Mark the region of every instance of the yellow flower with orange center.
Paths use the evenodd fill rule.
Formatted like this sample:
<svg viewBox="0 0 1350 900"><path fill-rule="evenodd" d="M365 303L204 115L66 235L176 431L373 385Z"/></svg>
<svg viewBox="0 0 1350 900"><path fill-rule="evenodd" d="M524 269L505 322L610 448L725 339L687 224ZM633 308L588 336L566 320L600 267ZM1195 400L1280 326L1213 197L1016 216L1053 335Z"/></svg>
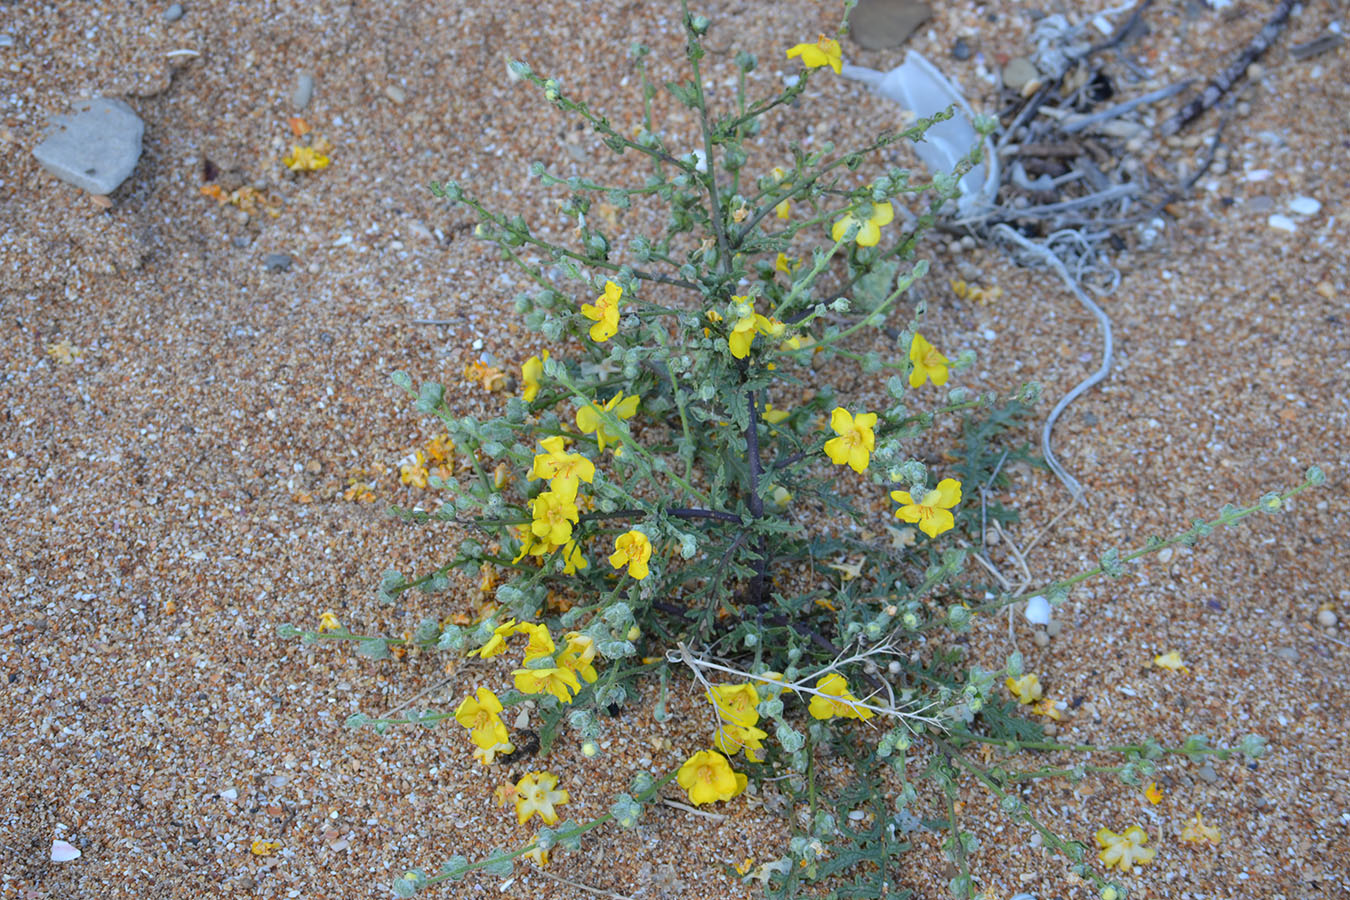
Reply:
<svg viewBox="0 0 1350 900"><path fill-rule="evenodd" d="M871 247L880 242L881 228L893 221L894 213L891 202L872 204L871 211L865 219L851 212L837 220L831 230L831 239L837 242L844 240L850 228L856 225L857 229L854 239L859 246Z"/></svg>
<svg viewBox="0 0 1350 900"><path fill-rule="evenodd" d="M615 444L620 442L618 435L608 430L600 417L601 409L592 404L579 409L576 414L576 425L583 434L595 433L599 451L603 452L607 443ZM624 398L623 391L619 391L603 406L603 412L611 413L620 420L626 420L634 417L639 405L639 398L635 395ZM614 451L615 456L621 455L623 447L617 447Z"/></svg>
<svg viewBox="0 0 1350 900"><path fill-rule="evenodd" d="M1143 865L1152 861L1156 854L1156 850L1142 846L1148 841L1147 835L1140 826L1132 825L1119 835L1106 828L1099 829L1095 836L1096 841L1102 849L1098 855L1107 868L1117 867L1120 871L1128 873L1137 865Z"/></svg>
<svg viewBox="0 0 1350 900"><path fill-rule="evenodd" d="M581 309L582 315L594 322L589 331L590 338L598 343L607 341L617 333L620 314L620 306L623 290L621 286L607 280L604 289L604 293L596 298L595 304L582 304Z"/></svg>
<svg viewBox="0 0 1350 900"><path fill-rule="evenodd" d="M920 334L916 332L913 337L910 348L909 355L913 368L909 375L909 385L915 389L931 379L932 383L937 386L945 385L948 379L948 359Z"/></svg>
<svg viewBox="0 0 1350 900"><path fill-rule="evenodd" d="M648 563L652 554L652 546L646 534L637 530L631 530L617 537L615 544L615 551L609 558L610 565L617 570L627 567L628 574L638 580L645 579L649 575Z"/></svg>
<svg viewBox="0 0 1350 900"><path fill-rule="evenodd" d="M711 750L704 750L692 755L681 767L677 775L678 784L687 791L691 803L696 806L708 803L730 800L744 791L748 780L744 774L733 771L726 756Z"/></svg>
<svg viewBox="0 0 1350 900"><path fill-rule="evenodd" d="M794 46L787 51L787 58L800 57L802 63L808 68L815 68L829 66L838 74L842 72L842 50L838 41L821 34L815 43L802 43Z"/></svg>
<svg viewBox="0 0 1350 900"><path fill-rule="evenodd" d="M830 425L837 436L827 441L823 449L835 465L847 464L856 472L861 473L867 469L870 461L870 452L875 449L875 434L873 430L878 418L875 413L864 413L854 416L842 407L837 407L832 411Z"/></svg>
<svg viewBox="0 0 1350 900"><path fill-rule="evenodd" d="M869 719L875 715L874 711L855 705L861 702L850 692L846 679L837 673L831 673L819 679L814 687L818 693L813 695L808 708L809 713L815 718L824 720L833 717Z"/></svg>
<svg viewBox="0 0 1350 900"><path fill-rule="evenodd" d="M518 824L524 824L537 814L548 825L555 825L559 820L559 816L555 808L570 801L567 790L557 790L558 776L547 772L529 772L516 783L514 797Z"/></svg>
<svg viewBox="0 0 1350 900"><path fill-rule="evenodd" d="M960 481L948 478L940 481L935 489L926 493L920 501L916 502L908 491L891 491L890 497L900 505L895 514L897 518L908 523L918 523L920 529L932 539L954 527L954 515L949 511L958 504L962 497Z"/></svg>

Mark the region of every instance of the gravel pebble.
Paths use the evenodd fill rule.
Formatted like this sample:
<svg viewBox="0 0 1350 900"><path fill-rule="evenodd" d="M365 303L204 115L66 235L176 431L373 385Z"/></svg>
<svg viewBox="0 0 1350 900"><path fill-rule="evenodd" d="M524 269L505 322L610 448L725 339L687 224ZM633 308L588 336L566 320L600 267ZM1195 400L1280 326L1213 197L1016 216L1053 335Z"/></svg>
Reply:
<svg viewBox="0 0 1350 900"><path fill-rule="evenodd" d="M1322 609L1317 616L1317 621L1319 625L1325 628L1329 628L1335 626L1338 621L1337 615L1333 610L1327 609Z"/></svg>
<svg viewBox="0 0 1350 900"><path fill-rule="evenodd" d="M951 50L951 54L957 61L966 61L974 54L970 46L964 38L958 38Z"/></svg>
<svg viewBox="0 0 1350 900"><path fill-rule="evenodd" d="M59 115L52 118L48 136L32 151L44 168L61 180L96 195L108 195L132 174L141 156L144 124L134 110L123 101L111 98L94 98L77 102L73 115Z"/></svg>
<svg viewBox="0 0 1350 900"><path fill-rule="evenodd" d="M1302 215L1314 215L1320 211L1322 204L1315 198L1303 195L1298 195L1291 199L1288 204L1290 209L1297 214Z"/></svg>
<svg viewBox="0 0 1350 900"><path fill-rule="evenodd" d="M1267 222L1271 228L1292 233L1297 231L1297 224L1290 218L1282 214L1273 214L1268 217Z"/></svg>
<svg viewBox="0 0 1350 900"><path fill-rule="evenodd" d="M1013 91L1020 91L1029 83L1039 77L1039 72L1034 63L1028 58L1019 56L1008 61L1002 68L1001 75L1004 86Z"/></svg>
<svg viewBox="0 0 1350 900"><path fill-rule="evenodd" d="M1205 763L1199 767L1196 773L1199 778L1209 784L1218 783L1219 777L1213 766L1208 762Z"/></svg>
<svg viewBox="0 0 1350 900"><path fill-rule="evenodd" d="M178 3L174 3L165 9L162 15L165 22L172 23L177 21L183 17L185 11L182 5Z"/></svg>
<svg viewBox="0 0 1350 900"><path fill-rule="evenodd" d="M293 107L297 112L306 109L311 101L315 85L314 76L308 72L301 72L297 75L295 87L291 95L291 102Z"/></svg>
<svg viewBox="0 0 1350 900"><path fill-rule="evenodd" d="M290 268L293 261L290 255L282 253L272 253L266 255L264 259L264 266L269 271L285 271Z"/></svg>

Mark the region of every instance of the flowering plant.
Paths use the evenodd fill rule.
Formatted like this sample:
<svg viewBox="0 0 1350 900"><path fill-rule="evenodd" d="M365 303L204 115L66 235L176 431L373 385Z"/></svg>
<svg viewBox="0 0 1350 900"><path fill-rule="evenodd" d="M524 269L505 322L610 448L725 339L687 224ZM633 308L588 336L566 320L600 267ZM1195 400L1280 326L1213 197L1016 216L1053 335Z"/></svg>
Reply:
<svg viewBox="0 0 1350 900"><path fill-rule="evenodd" d="M753 100L745 83L757 60L739 53L736 109L716 111L705 92L703 39L710 23L686 10L683 17L691 79L665 86L700 122L701 149L688 153L653 124L645 47L631 53L645 97L643 124L631 135L523 63L511 63L512 75L538 88L547 102L587 123L615 154L637 154L652 171L640 187L609 185L531 167L542 188L563 190L562 211L576 222L574 243L542 238L522 216L495 212L454 181L432 184L432 192L476 217L476 231L534 284L514 305L549 347L520 361L520 388L491 419L463 416L441 383L392 376L444 435L434 472L420 455L404 483L433 500L433 510L397 510L408 521L454 523L468 532L453 554L414 578L387 572L380 597L451 588L457 572L478 579L493 603L468 625L430 619L402 639L355 635L327 620L305 640L354 640L373 659L407 648L513 659L510 681L463 691L458 709L387 720L353 717L352 725L431 724L454 717L486 766L520 752L500 715L529 697L538 716L541 754L569 727L593 757L606 715L635 696L636 679L655 678L660 720L672 670L681 670L706 688L709 739L663 777L643 775L600 820L551 831L568 796L549 773L531 773L510 789L521 825L537 815L547 826L520 850L476 862L456 858L436 876L412 869L394 885L400 895L480 869L496 875L524 854L540 862L605 821L631 827L644 804L673 781L694 805L729 802L772 775L811 813L778 863L753 874L780 896L795 896L804 881L849 877L875 881L852 896L887 896L886 869L847 872L838 859L884 859L905 849L903 824L917 798L907 760L921 752L950 799L954 780L967 773L999 796L1009 814L1032 822L1001 779L966 755L972 745L1060 750L999 691L1002 685L1048 720L1061 714L1015 653L1000 671L983 670L955 650L924 658L917 648L939 629L963 632L973 618L1034 599L1057 607L1074 584L1169 543L1191 541L1264 507L1237 509L1068 580L1018 592L989 583L957 541L1014 516L997 498L1006 460L1034 460L1015 436L1037 392L1029 387L1002 398L942 387L971 360L943 355L941 335L918 333L925 306L909 293L928 265L915 257L918 239L979 157L978 147L952 173L924 181L897 167L864 181L854 173L884 147L921 137L943 114L875 137L848 151L799 149L786 168L750 165L762 118L803 96L813 77L839 71L839 43L824 37L788 50L805 68L778 94ZM842 793L829 813L808 773L826 748L854 762L864 794ZM950 856L960 867L952 891L970 895L969 842L951 804ZM1111 748L1128 756L1122 779L1148 775L1165 748L1147 742ZM965 445L941 462L927 435L944 416L961 428ZM1063 840L1036 822L1048 846L1065 854L1089 876L1083 843ZM886 767L900 778L899 817L877 787ZM875 827L841 830L837 813L867 807ZM849 370L875 382L870 390L842 392L828 385ZM656 201L668 211L654 234L644 206ZM1176 752L1227 756L1203 743ZM1111 856L1143 864L1151 850ZM826 863L830 843L854 845Z"/></svg>

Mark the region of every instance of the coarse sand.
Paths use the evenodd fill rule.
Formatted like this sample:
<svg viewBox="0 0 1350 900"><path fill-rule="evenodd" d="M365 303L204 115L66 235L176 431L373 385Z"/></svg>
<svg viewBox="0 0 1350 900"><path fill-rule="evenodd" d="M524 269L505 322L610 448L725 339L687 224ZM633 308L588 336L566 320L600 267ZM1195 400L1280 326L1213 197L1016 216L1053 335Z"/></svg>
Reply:
<svg viewBox="0 0 1350 900"><path fill-rule="evenodd" d="M454 704L476 685L505 685L509 663L458 664L425 654L372 663L339 646L309 648L274 635L279 622L312 628L328 608L356 632L401 634L422 619L476 610L473 586L380 606L374 591L384 568L415 572L449 555L458 534L446 526L412 527L384 515L385 505L434 501L398 481L398 462L434 433L388 380L394 368L447 383L466 412L495 410L503 399L462 380L463 367L488 352L511 371L542 345L510 309L520 275L471 234L472 218L432 198L425 183L449 177L560 241L571 231L527 165L630 182L642 173L506 75L506 59L518 56L630 130L640 119L627 44L646 42L658 79L683 74L678 5L668 2L185 3L182 19L166 22L163 4L56 1L2 5L0 13L0 202L0 504L0 896L7 898L380 897L404 869L521 845L531 832L492 802L492 788L533 764L480 767L458 728L346 731L348 715ZM1321 34L1345 9L1316 1L1303 6L1248 83L1217 168L1172 209L1157 244L1120 253L1121 286L1103 302L1117 332L1112 376L1072 406L1057 432L1059 456L1088 492L1025 556L1036 580L1072 575L1112 547L1129 548L1325 468L1328 485L1296 498L1285 511L1080 587L1056 614L1064 630L1039 644L1019 621L1017 644L1053 695L1074 701L1058 730L1063 740L1107 742L1206 734L1225 746L1254 731L1271 741L1260 763L1164 761L1159 805L1109 778L1036 783L1023 797L1058 833L1088 842L1099 827L1144 826L1159 857L1123 880L1144 898L1338 897L1350 875L1346 699L1350 654L1342 623L1349 614L1350 273L1347 266L1350 49L1296 61L1286 47ZM608 830L542 872L524 862L509 882L480 877L434 890L433 896L730 898L754 895L730 867L780 856L790 828L769 786L701 815L656 804L633 831ZM1052 274L1014 267L997 249L952 247L939 235L920 248L933 261L924 331L949 354L978 353L962 384L1001 391L1035 379L1057 398L1098 364L1094 323ZM707 711L691 690L678 689L665 724L641 704L606 724L600 760L586 760L571 736L537 766L560 773L575 821L601 814L639 769L664 772L707 743ZM104 203L54 179L31 156L49 118L91 95L124 97L147 123L136 174ZM782 50L832 27L839 7L807 0L714 0L707 75L716 103L733 97L735 49L759 55L750 86L765 94L798 69ZM1159 85L1214 72L1259 29L1267 9L1248 0L1221 11L1173 0L1151 6L1135 56ZM909 43L957 78L978 109L998 109L982 71L1026 50L1033 22L1021 3L945 4ZM981 839L973 871L984 896L1090 897L1091 892L975 785L966 786L962 821ZM821 76L791 112L768 117L756 172L784 163L788 140L845 144L895 124L896 111L851 82ZM1050 473L1018 470L1005 500L1023 516L990 556L1016 582L1022 571L1009 543L1026 547L1069 501ZM333 145L328 169L293 177L279 162L291 146L292 95L301 72L315 77L304 119ZM940 834L918 834L898 880L924 899L947 896ZM968 640L974 661L997 668L1012 646L1002 617L977 623ZM984 305L955 297L946 286L965 262L1003 295ZM1162 150L1199 160L1218 120L1211 112ZM1224 834L1216 849L1178 843L1177 830L1198 811ZM671 139L694 141L694 120L663 94L657 118ZM251 213L203 195L204 178L257 191ZM902 53L845 47L850 60L888 69ZM1153 668L1153 655L1177 649L1190 674ZM56 838L83 851L70 863L48 861ZM1298 194L1321 201L1314 215L1288 212ZM959 63L949 50L960 36L979 54ZM1296 233L1268 227L1268 213L1289 214ZM274 856L249 853L257 840L280 842ZM858 375L840 390L880 392Z"/></svg>

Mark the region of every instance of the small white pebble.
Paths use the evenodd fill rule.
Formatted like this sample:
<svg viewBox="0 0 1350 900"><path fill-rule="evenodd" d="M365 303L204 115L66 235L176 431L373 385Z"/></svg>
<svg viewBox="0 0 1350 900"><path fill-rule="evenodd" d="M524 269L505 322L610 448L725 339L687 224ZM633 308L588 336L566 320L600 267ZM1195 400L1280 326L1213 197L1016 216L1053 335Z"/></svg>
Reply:
<svg viewBox="0 0 1350 900"><path fill-rule="evenodd" d="M56 862L67 862L76 859L82 855L82 851L65 841L61 840L54 840L51 845L50 856L51 861Z"/></svg>
<svg viewBox="0 0 1350 900"><path fill-rule="evenodd" d="M1027 602L1025 613L1027 620L1033 624L1040 625L1048 625L1051 618L1051 606L1049 602L1044 596L1037 595L1030 598Z"/></svg>
<svg viewBox="0 0 1350 900"><path fill-rule="evenodd" d="M1301 215L1314 215L1321 210L1321 203L1314 198L1303 195L1298 195L1291 199L1288 204L1290 209L1295 213Z"/></svg>
<svg viewBox="0 0 1350 900"><path fill-rule="evenodd" d="M220 797L225 800L232 801L237 800L238 796L238 792L235 788L230 788L220 792Z"/></svg>
<svg viewBox="0 0 1350 900"><path fill-rule="evenodd" d="M1329 609L1323 609L1318 613L1317 618L1318 624L1326 628L1334 627L1337 624L1338 618L1335 612Z"/></svg>
<svg viewBox="0 0 1350 900"><path fill-rule="evenodd" d="M997 337L997 332L991 329L984 329L981 333L982 337L987 341L994 341Z"/></svg>
<svg viewBox="0 0 1350 900"><path fill-rule="evenodd" d="M1272 228L1292 233L1297 230L1297 226L1295 222L1287 216L1280 214L1272 214L1268 219L1268 225Z"/></svg>
<svg viewBox="0 0 1350 900"><path fill-rule="evenodd" d="M1256 169L1248 172L1245 177L1245 181L1253 183L1262 182L1270 178L1272 173L1267 169Z"/></svg>

